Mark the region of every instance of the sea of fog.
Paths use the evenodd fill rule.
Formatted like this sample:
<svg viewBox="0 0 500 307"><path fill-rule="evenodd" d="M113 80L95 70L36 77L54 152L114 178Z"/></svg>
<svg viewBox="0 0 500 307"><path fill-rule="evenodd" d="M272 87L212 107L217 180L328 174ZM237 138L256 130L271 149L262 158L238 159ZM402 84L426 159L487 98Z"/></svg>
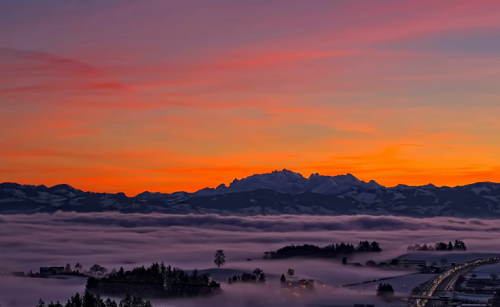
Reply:
<svg viewBox="0 0 500 307"><path fill-rule="evenodd" d="M377 240L385 251L353 256L348 262L387 261L406 253L406 248L409 244L444 242L457 239L465 241L469 249L467 253L418 253L406 257L438 260L444 257L457 261L474 259L500 252L497 235L500 225L498 220L443 218L414 219L405 217L341 216L331 217L297 216L225 217L214 215L185 215L96 213L55 213L57 214L0 215L0 271L38 271L41 266L62 266L68 263L74 266L78 261L86 269L96 263L110 269L129 268L161 262L187 270L197 269L210 273L213 278L222 282L223 294L209 299L195 299L152 301L155 306L351 306L355 303L374 303L378 306L405 306L404 302L385 303L377 301L374 293L377 282L346 288L338 288L339 284L352 283L389 277L397 277L390 280L399 296L407 296L413 287L429 279L432 275L407 275L414 272L342 266L339 259L320 260L311 259L262 260L263 252L294 244L313 244L324 245L340 242L356 244L361 240ZM0 306L5 307L34 307L39 299L65 302L71 295L84 290L85 282L84 278L57 279L19 277L0 275ZM295 269L296 278L312 278L319 282L317 290L311 293L286 294L279 286L279 276L289 268ZM268 277L268 284L264 286L247 284L229 285L224 281L230 276L252 271L257 267L262 268ZM223 249L227 257L226 264L220 269L215 268L213 257L216 249Z"/></svg>

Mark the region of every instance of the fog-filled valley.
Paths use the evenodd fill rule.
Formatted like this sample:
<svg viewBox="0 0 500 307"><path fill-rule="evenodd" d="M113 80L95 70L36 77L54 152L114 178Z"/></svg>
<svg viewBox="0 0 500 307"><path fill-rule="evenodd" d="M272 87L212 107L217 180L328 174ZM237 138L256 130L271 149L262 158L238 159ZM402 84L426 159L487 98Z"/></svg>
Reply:
<svg viewBox="0 0 500 307"><path fill-rule="evenodd" d="M500 307L500 0L181 0L13 0L0 2L0 307Z"/></svg>
<svg viewBox="0 0 500 307"><path fill-rule="evenodd" d="M0 216L0 271L38 272L39 267L81 263L85 271L95 264L100 264L109 270L123 268L127 270L159 261L189 271L197 269L202 273L207 273L221 285L222 292L210 298L152 301L153 306L281 306L325 306L377 302L375 292L376 282L339 289L340 284L355 283L400 276L393 282L397 296L404 297L409 295L412 288L432 278L431 274L419 274L405 269L395 270L342 265L341 259L299 258L268 260L263 259L263 253L293 244L315 244L321 246L342 242L354 244L366 240L379 242L383 252L354 254L347 258L349 263L386 262L407 252L407 245L462 240L467 243L468 252L415 252L411 257L422 258L438 262L442 257L459 262L483 257L500 252L495 234L500 230L499 221L440 217L423 219L383 216L344 216L328 217L306 216L224 217L213 215L187 215L96 213L59 213L45 214ZM64 279L18 277L0 275L0 306L35 306L39 299L64 302L77 292L83 293L86 281L84 277L68 277ZM290 268L295 269L295 278L314 279L318 284L311 293L285 293L279 286L279 278ZM267 284L227 284L228 278L246 272L251 272L256 268L262 269L267 277ZM227 257L225 265L217 269L214 263L214 252L223 249ZM404 306L404 302L392 302L390 306Z"/></svg>

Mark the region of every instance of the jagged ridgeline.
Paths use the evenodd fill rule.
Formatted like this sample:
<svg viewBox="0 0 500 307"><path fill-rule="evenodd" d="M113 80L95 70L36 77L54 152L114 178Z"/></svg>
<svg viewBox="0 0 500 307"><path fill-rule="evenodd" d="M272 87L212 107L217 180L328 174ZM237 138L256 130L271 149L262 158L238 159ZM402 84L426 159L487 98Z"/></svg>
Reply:
<svg viewBox="0 0 500 307"><path fill-rule="evenodd" d="M196 268L190 275L181 269L162 264L154 263L149 268L141 267L134 268L132 271L124 271L122 267L118 272L113 271L105 277L99 278L89 277L87 281L86 289L91 292L103 295L116 296L122 296L128 294L149 298L165 298L188 297L207 295L215 294L220 291L220 284L210 280L208 274L199 274Z"/></svg>
<svg viewBox="0 0 500 307"><path fill-rule="evenodd" d="M286 246L275 251L268 251L264 253L264 259L275 259L295 257L335 257L340 255L364 252L378 252L383 251L379 243L375 241L371 242L367 241L360 241L356 247L351 244L340 243L328 245L324 247L320 247L316 245L307 244L301 245L294 245Z"/></svg>

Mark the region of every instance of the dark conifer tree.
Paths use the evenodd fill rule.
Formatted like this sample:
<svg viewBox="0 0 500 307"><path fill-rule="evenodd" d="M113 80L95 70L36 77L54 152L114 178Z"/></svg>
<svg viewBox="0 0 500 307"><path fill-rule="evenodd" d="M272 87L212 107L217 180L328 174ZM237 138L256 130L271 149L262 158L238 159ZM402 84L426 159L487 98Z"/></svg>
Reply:
<svg viewBox="0 0 500 307"><path fill-rule="evenodd" d="M68 301L65 306L66 307L83 307L83 302L79 294L80 293L76 293L74 297L73 295Z"/></svg>
<svg viewBox="0 0 500 307"><path fill-rule="evenodd" d="M394 295L394 290L392 286L393 285L382 283L377 287L377 296L389 297Z"/></svg>
<svg viewBox="0 0 500 307"><path fill-rule="evenodd" d="M115 301L108 298L105 302L105 306L108 307L118 307L116 302Z"/></svg>
<svg viewBox="0 0 500 307"><path fill-rule="evenodd" d="M280 280L282 283L285 283L286 281L285 275L283 274L282 273Z"/></svg>
<svg viewBox="0 0 500 307"><path fill-rule="evenodd" d="M120 301L119 306L120 307L132 307L132 299L130 295L128 294Z"/></svg>
<svg viewBox="0 0 500 307"><path fill-rule="evenodd" d="M97 305L97 301L94 295L89 292L90 291L85 291L83 297L83 307L96 307Z"/></svg>

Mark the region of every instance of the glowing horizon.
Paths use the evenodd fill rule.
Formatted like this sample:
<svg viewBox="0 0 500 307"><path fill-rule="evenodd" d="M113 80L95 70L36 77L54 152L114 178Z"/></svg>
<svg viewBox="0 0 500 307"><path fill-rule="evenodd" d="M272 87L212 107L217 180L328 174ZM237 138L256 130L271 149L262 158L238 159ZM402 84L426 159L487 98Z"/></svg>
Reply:
<svg viewBox="0 0 500 307"><path fill-rule="evenodd" d="M142 190L131 193L130 192L116 191L111 192L105 187L102 189L96 190L84 189L74 186L71 187L87 192L112 193L124 193L129 197L133 197L144 192L159 192L168 194L178 192L184 192L193 193L205 188L215 188L221 184L228 186L235 180L240 180L248 177L254 175L259 175L281 170L273 170L265 173L251 174L247 176L235 178L227 182L213 182L207 185L200 188L196 188L189 190L181 190L169 191L169 192L147 189ZM461 184L452 186L446 185L437 185L430 182L426 184L407 184L410 186L417 186L434 185L439 188L440 187L452 187L463 186L469 184L479 183L478 181L475 181L464 184ZM331 176L352 175L358 179L362 181L367 182L371 181L372 179L363 180L353 174L347 173L338 174L334 175L326 175L319 173L319 175L326 176ZM48 185L46 184L35 184L35 186L42 185L46 186L49 188L59 185L68 183L60 182L60 183ZM388 186L389 185L384 185L379 182L376 182L386 188L390 188L398 185L408 185L403 183L399 183ZM300 174L305 178L309 178L313 173L307 175L288 169L286 170L291 171ZM9 182L12 183L23 184L18 182ZM27 185L32 185L34 184L24 183ZM7 182L0 182L1 183L10 183L6 181ZM484 182L490 182L488 181L481 181Z"/></svg>
<svg viewBox="0 0 500 307"><path fill-rule="evenodd" d="M307 176L312 173L331 175L350 173L364 181L374 180L385 186L434 184L438 186L456 186L482 181L500 182L500 69L500 3L496 1L336 1L262 1L194 0L172 3L150 0L138 3L130 0L71 2L59 0L48 3L27 0L0 4L0 102L0 181L50 186L65 183L80 189L99 192L123 192L130 196L146 190L163 192L186 191L190 192L252 175L286 168Z"/></svg>

